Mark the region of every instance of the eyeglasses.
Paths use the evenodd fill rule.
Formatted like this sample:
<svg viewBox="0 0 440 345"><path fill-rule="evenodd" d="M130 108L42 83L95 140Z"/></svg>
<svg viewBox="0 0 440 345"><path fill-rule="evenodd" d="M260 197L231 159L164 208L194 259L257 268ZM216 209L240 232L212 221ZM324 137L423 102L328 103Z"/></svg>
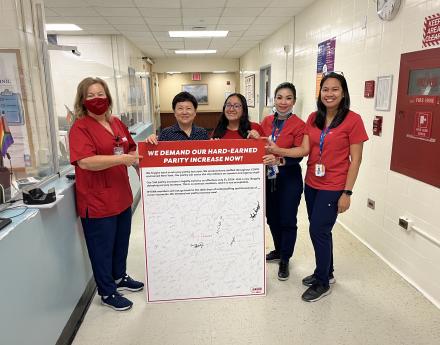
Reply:
<svg viewBox="0 0 440 345"><path fill-rule="evenodd" d="M235 108L233 109L238 110L242 108L242 105L237 103L238 104L232 104L228 103L224 106L228 109Z"/></svg>
<svg viewBox="0 0 440 345"><path fill-rule="evenodd" d="M344 73L341 71L326 71L328 72L323 72L322 75L323 77L333 74L337 74L343 76L344 76Z"/></svg>

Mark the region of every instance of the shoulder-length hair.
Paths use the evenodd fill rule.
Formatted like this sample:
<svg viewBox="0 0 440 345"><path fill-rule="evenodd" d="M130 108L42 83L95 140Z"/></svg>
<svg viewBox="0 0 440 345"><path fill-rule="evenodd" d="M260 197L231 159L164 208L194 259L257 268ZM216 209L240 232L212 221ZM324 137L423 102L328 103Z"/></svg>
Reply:
<svg viewBox="0 0 440 345"><path fill-rule="evenodd" d="M332 78L339 80L342 88L343 93L343 97L340 103L335 117L329 127L334 128L340 125L344 120L349 111L350 105L350 98L349 94L348 87L345 77L341 74L330 72L323 77L320 83L320 87L319 94L317 101L317 114L315 120L315 124L320 130L324 129L325 125L327 110L321 99L321 93L322 87L324 83L327 79Z"/></svg>
<svg viewBox="0 0 440 345"><path fill-rule="evenodd" d="M238 93L231 93L227 98L224 103L223 110L218 123L213 133L212 138L221 138L225 135L229 121L226 117L225 113L226 105L231 97L235 96L235 97L239 98L242 106L242 115L240 118L238 132L242 138L246 138L250 129L251 131L251 124L249 118L248 108L246 98L242 94Z"/></svg>
<svg viewBox="0 0 440 345"><path fill-rule="evenodd" d="M103 79L97 78L87 77L80 82L77 87L77 91L75 99L74 108L74 114L76 119L84 118L87 114L87 110L83 103L87 97L87 93L90 86L96 84L100 84L103 88L105 92L107 98L109 102L109 107L105 115L106 119L110 121L112 111L112 107L113 101L107 84Z"/></svg>

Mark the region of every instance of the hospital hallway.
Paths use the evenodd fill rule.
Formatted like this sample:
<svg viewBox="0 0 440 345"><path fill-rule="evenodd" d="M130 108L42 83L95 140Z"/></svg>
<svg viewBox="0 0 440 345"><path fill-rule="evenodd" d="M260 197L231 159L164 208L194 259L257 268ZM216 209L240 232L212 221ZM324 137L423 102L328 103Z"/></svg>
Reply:
<svg viewBox="0 0 440 345"><path fill-rule="evenodd" d="M301 283L302 278L312 273L314 265L313 249L308 234L308 226L304 200L302 200L299 217L299 234L293 258L290 262L290 279L283 282L277 279L277 263L267 263L267 295L263 297L232 298L147 304L144 292L125 294L135 305L127 312L117 312L101 305L99 296L95 296L73 342L74 345L238 345L244 344L255 345L345 344L428 345L440 344L440 310L339 224L335 226L333 233L336 283L332 285L332 293L314 304L301 301L301 295L306 289ZM128 264L128 273L139 280L144 279L144 243L142 205L140 201L134 214ZM266 252L272 249L270 231L266 230ZM173 274L173 268L169 266L170 274Z"/></svg>

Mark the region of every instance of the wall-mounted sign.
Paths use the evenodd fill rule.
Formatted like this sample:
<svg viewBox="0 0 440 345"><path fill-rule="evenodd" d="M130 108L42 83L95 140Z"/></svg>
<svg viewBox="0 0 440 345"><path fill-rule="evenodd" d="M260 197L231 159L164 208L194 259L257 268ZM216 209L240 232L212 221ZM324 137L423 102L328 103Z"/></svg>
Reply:
<svg viewBox="0 0 440 345"><path fill-rule="evenodd" d="M423 32L423 38L422 43L423 47L435 46L440 44L440 13L437 13L432 15L425 17Z"/></svg>
<svg viewBox="0 0 440 345"><path fill-rule="evenodd" d="M436 96L413 96L409 98L409 102L410 104L419 105L430 105L435 106L440 105L440 97Z"/></svg>
<svg viewBox="0 0 440 345"><path fill-rule="evenodd" d="M364 97L367 98L373 98L374 96L375 85L375 81L373 80L368 80L370 81L365 81L364 93Z"/></svg>
<svg viewBox="0 0 440 345"><path fill-rule="evenodd" d="M377 86L375 104L375 110L385 111L389 111L391 107L392 80L392 75L387 76L379 76L377 79Z"/></svg>
<svg viewBox="0 0 440 345"><path fill-rule="evenodd" d="M248 107L255 107L255 74L251 74L251 75L245 77L245 99L246 97Z"/></svg>
<svg viewBox="0 0 440 345"><path fill-rule="evenodd" d="M334 71L335 55L335 51L336 39L335 37L325 41L318 44L317 68L316 85L316 98L319 95L320 83L323 76L327 73Z"/></svg>
<svg viewBox="0 0 440 345"><path fill-rule="evenodd" d="M374 120L373 121L373 135L380 136L381 136L382 132L382 130L383 116L375 116Z"/></svg>
<svg viewBox="0 0 440 345"><path fill-rule="evenodd" d="M192 81L201 81L201 73L199 72L195 72L197 73L192 73Z"/></svg>
<svg viewBox="0 0 440 345"><path fill-rule="evenodd" d="M413 131L413 135L416 137L423 138L427 138L427 139L431 138L432 126L432 112L416 112L415 114L415 118Z"/></svg>

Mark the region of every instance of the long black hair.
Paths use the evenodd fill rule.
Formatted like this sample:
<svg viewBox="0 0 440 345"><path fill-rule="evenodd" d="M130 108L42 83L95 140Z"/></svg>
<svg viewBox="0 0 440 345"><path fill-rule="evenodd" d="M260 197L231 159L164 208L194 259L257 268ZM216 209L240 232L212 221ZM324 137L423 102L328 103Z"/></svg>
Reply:
<svg viewBox="0 0 440 345"><path fill-rule="evenodd" d="M349 94L348 87L345 77L341 74L330 72L323 77L320 83L320 87L319 94L317 102L317 114L315 120L315 124L320 130L324 129L325 125L327 110L321 99L321 90L324 83L327 79L332 78L339 80L342 88L343 93L343 97L340 103L335 117L329 127L334 128L340 125L344 120L349 111L350 103L350 98Z"/></svg>
<svg viewBox="0 0 440 345"><path fill-rule="evenodd" d="M213 133L212 138L221 138L225 135L229 121L226 117L225 113L226 105L231 97L235 96L239 98L242 106L242 115L240 118L238 132L242 138L246 138L250 129L251 131L251 125L249 119L248 108L246 98L242 94L238 93L231 93L227 98L224 103L222 113L218 123Z"/></svg>

